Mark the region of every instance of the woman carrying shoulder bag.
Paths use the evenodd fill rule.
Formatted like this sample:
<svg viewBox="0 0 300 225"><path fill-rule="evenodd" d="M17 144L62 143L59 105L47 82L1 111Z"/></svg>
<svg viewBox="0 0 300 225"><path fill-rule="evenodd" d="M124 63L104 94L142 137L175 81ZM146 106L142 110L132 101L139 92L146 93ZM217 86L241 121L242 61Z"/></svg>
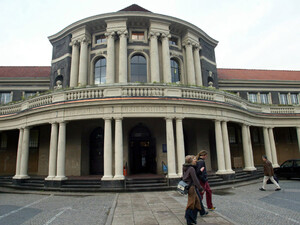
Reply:
<svg viewBox="0 0 300 225"><path fill-rule="evenodd" d="M183 181L185 181L190 187L188 193L188 200L186 208L185 217L188 225L192 224L196 224L197 216L198 211L200 211L200 215L204 215L208 214L206 213L202 204L201 199L199 199L197 192L198 191L202 192L203 191L202 187L201 187L196 174L195 167L197 162L196 157L192 155L188 155L185 159L185 164L183 164Z"/></svg>

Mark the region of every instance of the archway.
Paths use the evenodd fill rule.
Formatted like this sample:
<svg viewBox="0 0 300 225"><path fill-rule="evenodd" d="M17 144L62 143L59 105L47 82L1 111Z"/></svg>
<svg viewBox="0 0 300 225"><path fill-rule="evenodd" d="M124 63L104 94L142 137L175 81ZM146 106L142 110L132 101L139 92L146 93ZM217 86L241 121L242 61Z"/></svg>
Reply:
<svg viewBox="0 0 300 225"><path fill-rule="evenodd" d="M151 136L151 134L147 127L141 124L139 124L131 130L129 137L129 149L130 169L130 173L132 174L143 173L151 173L156 174L156 158L155 141Z"/></svg>
<svg viewBox="0 0 300 225"><path fill-rule="evenodd" d="M104 169L103 163L104 157L103 159L104 141L104 135L103 128L101 127L97 127L99 128L94 129L90 136L90 175L103 175Z"/></svg>

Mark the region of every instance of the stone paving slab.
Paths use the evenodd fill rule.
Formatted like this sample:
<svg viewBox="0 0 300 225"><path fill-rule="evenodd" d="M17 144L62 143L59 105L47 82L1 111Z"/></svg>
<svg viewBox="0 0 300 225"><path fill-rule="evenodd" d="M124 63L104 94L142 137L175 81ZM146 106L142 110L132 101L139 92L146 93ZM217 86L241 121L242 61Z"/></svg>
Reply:
<svg viewBox="0 0 300 225"><path fill-rule="evenodd" d="M115 209L111 211L114 212L112 218L111 225L120 225L124 224L129 225L185 225L186 221L184 217L187 200L187 196L180 196L177 192L173 191L167 191L165 192L150 192L128 193L120 193L116 199ZM207 224L211 225L215 224L222 225L231 225L232 223L222 216L215 212L210 212L206 217L202 217L198 216L197 223L202 225Z"/></svg>

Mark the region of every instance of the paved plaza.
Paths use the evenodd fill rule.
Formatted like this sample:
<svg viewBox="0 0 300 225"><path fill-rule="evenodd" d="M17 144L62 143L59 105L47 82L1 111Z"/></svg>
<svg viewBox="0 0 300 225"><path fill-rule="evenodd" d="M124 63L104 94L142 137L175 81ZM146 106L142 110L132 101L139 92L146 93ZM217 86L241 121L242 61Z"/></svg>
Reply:
<svg viewBox="0 0 300 225"><path fill-rule="evenodd" d="M176 191L156 192L118 193L89 193L29 192L31 191L13 192L10 189L0 188L0 225L60 225L64 224L115 225L145 225L164 224L177 225L186 224L184 217L184 212L187 200L187 196L181 196ZM258 224L262 225L266 224L286 224L293 225L300 224L300 181L279 181L283 191L275 192L273 185L267 185L267 191L263 192L258 190L261 185L261 179L257 182L247 183L241 186L231 185L214 188L213 201L218 210L211 212L205 217L198 217L198 224L236 224L247 225Z"/></svg>

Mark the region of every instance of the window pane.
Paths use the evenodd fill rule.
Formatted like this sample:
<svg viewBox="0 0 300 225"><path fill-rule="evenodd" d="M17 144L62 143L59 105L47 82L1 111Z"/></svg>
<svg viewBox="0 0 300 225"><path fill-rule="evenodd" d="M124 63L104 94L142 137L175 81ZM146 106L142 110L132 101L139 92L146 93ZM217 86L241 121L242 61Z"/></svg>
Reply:
<svg viewBox="0 0 300 225"><path fill-rule="evenodd" d="M104 84L106 81L106 58L101 58L95 63L94 74L94 84Z"/></svg>
<svg viewBox="0 0 300 225"><path fill-rule="evenodd" d="M131 82L147 82L147 66L145 57L144 57L140 55L136 55L131 58Z"/></svg>
<svg viewBox="0 0 300 225"><path fill-rule="evenodd" d="M95 43L97 44L106 43L106 39L105 35L101 34L103 35L99 35L95 37Z"/></svg>
<svg viewBox="0 0 300 225"><path fill-rule="evenodd" d="M7 134L3 133L0 133L0 136L1 144L0 148L5 149L3 148L7 148Z"/></svg>
<svg viewBox="0 0 300 225"><path fill-rule="evenodd" d="M287 105L288 103L287 98L287 94L280 94L280 104L282 104Z"/></svg>
<svg viewBox="0 0 300 225"><path fill-rule="evenodd" d="M258 102L257 99L257 93L249 93L249 101L253 103L257 103Z"/></svg>
<svg viewBox="0 0 300 225"><path fill-rule="evenodd" d="M29 147L32 148L37 148L38 146L39 138L39 134L38 130L31 130L30 133Z"/></svg>
<svg viewBox="0 0 300 225"><path fill-rule="evenodd" d="M172 45L178 45L178 39L174 37L171 37L169 40L169 44Z"/></svg>
<svg viewBox="0 0 300 225"><path fill-rule="evenodd" d="M260 95L261 99L261 103L264 104L269 104L268 98L268 94L264 93L261 93Z"/></svg>
<svg viewBox="0 0 300 225"><path fill-rule="evenodd" d="M11 94L9 93L0 93L1 99L1 104L5 104L9 102L10 102L10 100Z"/></svg>
<svg viewBox="0 0 300 225"><path fill-rule="evenodd" d="M144 32L140 32L137 31L133 32L132 33L132 40L144 40Z"/></svg>
<svg viewBox="0 0 300 225"><path fill-rule="evenodd" d="M179 65L176 60L171 59L171 72L172 82L174 83L180 81L180 74Z"/></svg>
<svg viewBox="0 0 300 225"><path fill-rule="evenodd" d="M294 104L299 104L298 97L298 95L296 94L291 94L291 103Z"/></svg>

